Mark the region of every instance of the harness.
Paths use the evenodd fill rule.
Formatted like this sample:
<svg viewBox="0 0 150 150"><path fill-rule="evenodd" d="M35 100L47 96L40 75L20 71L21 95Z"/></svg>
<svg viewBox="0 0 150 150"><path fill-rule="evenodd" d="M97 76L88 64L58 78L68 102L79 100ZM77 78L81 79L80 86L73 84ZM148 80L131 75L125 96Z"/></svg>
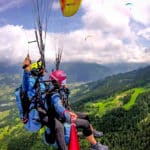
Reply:
<svg viewBox="0 0 150 150"><path fill-rule="evenodd" d="M33 99L29 99L27 92L28 91L23 91L22 86L20 88L20 96L21 102L23 113L23 118L24 118L28 119L30 111L33 111L31 110L35 109L37 110L39 114L39 118L41 119L37 120L36 118L36 121L38 121L42 123L43 124L47 123L48 121L48 116L47 111L45 107L45 101L42 100L42 95L44 94L46 94L41 91L39 77L37 77L35 83L33 87L34 90L35 88L35 95L31 98Z"/></svg>
<svg viewBox="0 0 150 150"><path fill-rule="evenodd" d="M31 101L29 99L26 91L23 91L22 86L20 88L20 95L21 103L23 111L23 116L24 118L28 118L29 108L29 107L31 103Z"/></svg>
<svg viewBox="0 0 150 150"><path fill-rule="evenodd" d="M59 117L55 110L54 106L51 104L51 99L52 95L53 95L58 92L56 89L53 89L49 91L48 92L46 95L46 101L48 108L48 113L50 118L55 118L55 116L58 120L59 118Z"/></svg>
<svg viewBox="0 0 150 150"><path fill-rule="evenodd" d="M61 98L63 106L68 110L71 110L71 107L69 101L69 96L70 92L68 88L64 88L64 87L60 89L59 90L60 98Z"/></svg>
<svg viewBox="0 0 150 150"><path fill-rule="evenodd" d="M39 115L39 119L35 121L41 122L44 125L53 127L51 125L53 121L55 117L56 118L62 122L64 122L64 120L60 118L56 111L54 107L51 103L51 96L56 93L58 93L62 102L63 106L69 110L70 108L70 106L68 100L69 90L64 88L63 89L59 89L55 88L51 90L49 89L49 85L48 85L45 83L50 81L40 81L40 76L37 76L34 84L33 89L35 89L35 95L31 98L33 99L29 100L27 93L22 90L22 87L21 89L20 96L21 96L23 111L23 115L25 118L29 118L28 117L29 112L33 109L35 109L38 111ZM43 92L42 92L40 84L42 82L45 86L46 90ZM44 100L43 98L44 95Z"/></svg>
<svg viewBox="0 0 150 150"><path fill-rule="evenodd" d="M42 93L40 86L39 76L38 78L37 76L35 83L33 87L35 90L35 94L32 99L31 102L30 112L32 109L36 109L39 113L40 120L36 120L42 123L44 125L48 123L48 116L47 109L45 107L45 101L43 101L42 95L46 94L44 93L46 92Z"/></svg>

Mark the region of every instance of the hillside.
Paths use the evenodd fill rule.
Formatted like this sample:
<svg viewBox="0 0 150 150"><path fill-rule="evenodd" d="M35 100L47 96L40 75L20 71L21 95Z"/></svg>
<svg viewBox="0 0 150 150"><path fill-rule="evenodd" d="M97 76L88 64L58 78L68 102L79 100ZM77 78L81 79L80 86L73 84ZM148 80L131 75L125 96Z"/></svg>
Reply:
<svg viewBox="0 0 150 150"><path fill-rule="evenodd" d="M83 84L83 85L78 87L78 85L72 92L72 103L78 101L78 103L74 105L80 106L82 107L81 103L85 103L91 101L93 102L99 99L107 98L113 96L118 93L122 91L125 91L136 87L140 87L148 85L150 82L150 75L149 77L150 71L150 66L137 70L135 70L130 72L117 74L118 75L114 75L107 77L103 80L99 80L95 82L92 82L87 84Z"/></svg>
<svg viewBox="0 0 150 150"><path fill-rule="evenodd" d="M76 110L81 110L89 113L90 117L96 128L104 132L105 136L100 140L108 144L110 149L115 150L143 150L148 149L149 145L150 137L150 94L150 66L145 68L126 73L122 74L114 75L109 77L104 80L78 86L72 92L72 107Z"/></svg>
<svg viewBox="0 0 150 150"><path fill-rule="evenodd" d="M6 74L6 73L0 75L0 150L32 150L36 149L45 150L53 150L43 143L42 136L44 130L42 130L38 133L30 133L25 130L22 123L20 121L16 103L15 101L14 92L16 88L20 85L21 81L21 76L17 74Z"/></svg>
<svg viewBox="0 0 150 150"><path fill-rule="evenodd" d="M71 85L72 90L70 99L72 100L72 105L75 109L86 112L89 114L92 124L99 130L104 131L104 136L98 140L105 144L109 145L110 150L147 150L149 145L150 137L150 95L150 67L145 67L145 68L137 70L132 71L127 73L122 73L117 75L113 75L104 79L105 80L100 80L86 84L82 84L81 86L74 84ZM0 149L5 150L26 150L30 149L33 150L37 149L44 150L53 150L43 143L42 136L44 130L40 130L40 132L36 133L30 133L25 130L20 122L14 95L14 89L20 85L21 80L21 76L17 74L1 74L0 77L0 144ZM81 150L88 150L89 145L84 139L80 139L81 146Z"/></svg>
<svg viewBox="0 0 150 150"><path fill-rule="evenodd" d="M116 94L114 97L110 97L106 99L101 100L94 103L89 102L84 105L84 108L82 105L82 110L89 113L91 119L95 127L105 133L103 138L101 139L103 142L108 144L110 149L117 150L123 149L124 150L147 150L149 146L150 134L150 101L150 87L148 88L142 88L131 89L128 91L121 92L120 94Z"/></svg>
<svg viewBox="0 0 150 150"><path fill-rule="evenodd" d="M83 82L96 81L100 79L104 79L104 78L113 74L122 73L146 66L147 64L130 63L124 64L126 63L114 64L105 64L105 65L93 63L79 62L67 62L61 64L60 68L65 70L68 76L68 83L77 82ZM21 68L22 63L18 64L14 64L12 65L7 62L1 62L0 73L1 74L5 74L3 73L10 74L21 74L22 72L22 66ZM46 67L48 72L52 72L51 71L54 67L54 62L46 62L47 66ZM49 76L48 74L47 76Z"/></svg>
<svg viewBox="0 0 150 150"><path fill-rule="evenodd" d="M103 79L107 76L111 75L113 73L110 69L109 67L105 67L104 65L101 65L93 63L73 62L75 63L63 63L62 65L62 69L63 69L67 72L68 78L69 79L68 82L85 82L94 81L99 79Z"/></svg>

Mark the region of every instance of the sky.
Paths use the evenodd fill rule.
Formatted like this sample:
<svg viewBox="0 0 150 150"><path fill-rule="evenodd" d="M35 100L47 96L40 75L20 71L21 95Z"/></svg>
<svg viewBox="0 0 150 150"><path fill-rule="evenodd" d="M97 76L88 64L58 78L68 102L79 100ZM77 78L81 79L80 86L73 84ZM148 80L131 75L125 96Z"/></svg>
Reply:
<svg viewBox="0 0 150 150"><path fill-rule="evenodd" d="M63 50L62 58L62 62L78 61L91 62L102 64L119 63L150 63L150 12L149 14L150 6L150 0L82 0L81 6L75 15L70 17L63 17L58 0L50 0L51 8L49 5L49 17L47 33L45 45L46 45L45 52L46 61L54 61L59 48ZM36 60L40 57L36 42L28 44L29 41L35 41L35 29L36 15L33 9L34 7L32 1L34 0L0 0L0 36L1 34L0 43L0 62L6 62L9 64L14 64L22 62L27 54L30 53L31 59Z"/></svg>

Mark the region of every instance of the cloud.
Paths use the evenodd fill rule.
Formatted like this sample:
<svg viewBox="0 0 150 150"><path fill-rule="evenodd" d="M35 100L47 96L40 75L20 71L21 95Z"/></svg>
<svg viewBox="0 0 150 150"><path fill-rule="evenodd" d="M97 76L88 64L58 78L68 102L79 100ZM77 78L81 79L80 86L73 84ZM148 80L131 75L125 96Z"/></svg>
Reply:
<svg viewBox="0 0 150 150"><path fill-rule="evenodd" d="M25 3L25 1L23 0L1 0L0 3L0 12L6 11L7 10L11 8L14 8L19 7Z"/></svg>
<svg viewBox="0 0 150 150"><path fill-rule="evenodd" d="M9 65L10 63L12 64L17 63L22 61L27 54L29 48L30 54L33 54L36 59L39 55L38 54L38 50L36 53L36 48L35 44L31 45L31 47L28 43L28 40L32 40L35 39L34 32L34 30L26 30L21 26L7 25L0 28L0 34L1 34L3 38L0 39L0 45L1 43L0 52L0 60L3 61L7 61Z"/></svg>
<svg viewBox="0 0 150 150"><path fill-rule="evenodd" d="M144 29L150 24L149 19L150 15L148 11L150 7L150 2L145 1L139 2L134 1L130 7L130 8L127 7L125 2L123 1L115 0L111 1L95 0L93 1L87 0L83 2L83 6L82 6L86 13L82 16L82 18L84 25L87 30L93 30L93 34L97 35L99 34L96 33L101 32L101 37L103 38L98 40L101 45L101 39L102 41L104 46L101 50L102 52L100 55L104 54L105 58L100 59L105 62L111 61L109 62L128 61L140 62L147 61L150 57L146 55L144 50L142 49L144 48L138 45L142 45L139 43L137 43L137 39L142 35L143 37L145 32L146 33L145 37L149 38L148 37L148 29ZM133 22L135 28L135 24L140 24L141 26L142 27L138 26L138 30L142 30L141 31L138 35L136 30L133 29ZM128 41L129 42L124 42L124 41Z"/></svg>
<svg viewBox="0 0 150 150"><path fill-rule="evenodd" d="M150 40L150 27L143 29L138 32L137 35L138 35L148 40Z"/></svg>
<svg viewBox="0 0 150 150"><path fill-rule="evenodd" d="M54 1L56 2L53 2L52 7L55 11L56 10L60 9L60 5L58 1Z"/></svg>
<svg viewBox="0 0 150 150"><path fill-rule="evenodd" d="M149 0L147 1L137 1L133 3L134 6L132 12L133 10L133 18L137 21L147 26L149 26L150 24L150 20L149 22L150 18L150 12L149 14L150 6L150 1Z"/></svg>
<svg viewBox="0 0 150 150"><path fill-rule="evenodd" d="M47 61L54 61L56 53L59 47L63 49L63 56L62 61L84 61L101 63L120 62L145 62L150 60L150 56L147 54L147 50L143 48L133 44L125 45L120 39L116 38L113 34L106 36L99 31L99 32L94 33L95 30L91 30L92 36L85 40L85 33L90 30L79 30L77 31L71 32L64 35L56 33L48 33L47 37L45 54ZM0 52L0 61L6 61L9 63L15 63L22 62L29 50L30 55L33 60L37 60L40 56L36 43L28 44L28 40L29 41L35 40L34 30L26 30L21 26L6 25L0 28L0 34L4 37L0 39L0 45L1 43Z"/></svg>
<svg viewBox="0 0 150 150"><path fill-rule="evenodd" d="M23 42L25 39L22 35L23 32L22 27L10 25L6 25L8 26L1 27L0 30L0 34L1 34L3 38L0 39L0 45L1 43L0 52L0 58L1 56L0 60L3 61L8 61L9 64L9 62L18 61L16 60L20 59L21 55L25 54L23 53L24 49L24 45Z"/></svg>
<svg viewBox="0 0 150 150"><path fill-rule="evenodd" d="M84 61L101 63L134 62L150 62L150 55L148 55L150 47L144 45L144 43L140 44L144 41L138 41L139 38L142 37L147 40L149 40L150 31L149 26L149 14L147 10L150 6L148 2L143 1L142 3L137 2L136 4L134 0L132 11L126 8L124 1L116 0L111 1L99 0L87 0L82 2L82 7L83 13L81 18L82 26L76 30L69 32L65 33L56 33L48 32L47 36L45 53L47 61L54 61L56 53L59 47L63 49L63 54L62 61ZM0 28L0 33L3 38L0 39L0 60L7 61L11 63L15 63L22 62L29 50L32 59L37 59L40 57L36 43L28 44L28 40L29 41L35 40L34 30L28 30L23 28L23 26L7 25ZM57 28L63 28L61 22L60 24L56 24ZM54 8L58 8L57 3ZM137 13L141 12L141 16ZM143 15L144 19L141 17Z"/></svg>

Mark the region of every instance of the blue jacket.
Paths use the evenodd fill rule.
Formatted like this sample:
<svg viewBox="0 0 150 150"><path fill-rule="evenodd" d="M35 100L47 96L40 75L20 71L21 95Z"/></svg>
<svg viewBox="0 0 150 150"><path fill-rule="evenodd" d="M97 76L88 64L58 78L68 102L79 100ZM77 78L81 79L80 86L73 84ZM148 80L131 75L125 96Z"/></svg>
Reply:
<svg viewBox="0 0 150 150"><path fill-rule="evenodd" d="M18 88L15 90L16 102L18 107L19 113L20 118L23 119L24 118L23 111L24 111L22 105L21 94L20 96L21 92L27 92L28 90L29 85L28 81L30 76L30 72L25 72L24 70L23 75L22 82L22 86Z"/></svg>
<svg viewBox="0 0 150 150"><path fill-rule="evenodd" d="M29 72L24 71L23 73L22 82L22 90L24 91L28 91L29 84L28 81L29 78L31 73Z"/></svg>
<svg viewBox="0 0 150 150"><path fill-rule="evenodd" d="M25 72L25 70L23 74L22 85L22 90L23 92L27 92L28 97L31 102L30 106L29 107L30 110L28 116L28 121L25 125L25 128L29 131L34 132L39 130L42 126L43 125L39 122L40 118L39 113L34 107L35 103L31 103L34 102L34 97L36 93L34 92L36 92L35 87L34 88L37 78L37 77L32 76L30 72ZM20 96L21 88L17 88L15 92L17 105L18 106L20 118L22 119L24 118L23 111L24 111L22 105L22 101ZM43 92L46 90L45 84L40 81L42 81L42 77L39 77L38 79L40 82L40 91ZM45 99L45 95L43 94L40 100L44 101ZM36 100L36 97L35 98Z"/></svg>
<svg viewBox="0 0 150 150"><path fill-rule="evenodd" d="M51 96L50 100L51 98L51 102L52 106L54 106L56 112L61 119L65 119L66 122L70 123L71 121L71 117L69 111L68 113L68 109L67 111L64 106L62 104L59 93L55 93Z"/></svg>
<svg viewBox="0 0 150 150"><path fill-rule="evenodd" d="M34 97L32 96L35 96L35 88L34 88L36 80L37 80L37 77L32 76L30 72L25 72L24 70L22 82L22 87L23 91L27 91L27 94L30 100ZM39 77L38 79L40 83L40 91L43 92L47 89L46 88L44 84L43 82L42 84L42 79L43 81L42 77Z"/></svg>

